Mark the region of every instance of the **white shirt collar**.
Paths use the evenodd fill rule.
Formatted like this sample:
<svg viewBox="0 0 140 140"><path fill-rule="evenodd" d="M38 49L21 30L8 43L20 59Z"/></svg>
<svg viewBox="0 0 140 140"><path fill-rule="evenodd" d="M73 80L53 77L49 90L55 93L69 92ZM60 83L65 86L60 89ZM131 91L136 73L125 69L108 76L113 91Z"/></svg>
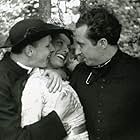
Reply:
<svg viewBox="0 0 140 140"><path fill-rule="evenodd" d="M24 65L25 64L23 64L19 62L17 62L18 65L24 69L28 70L28 75L32 70L32 68Z"/></svg>

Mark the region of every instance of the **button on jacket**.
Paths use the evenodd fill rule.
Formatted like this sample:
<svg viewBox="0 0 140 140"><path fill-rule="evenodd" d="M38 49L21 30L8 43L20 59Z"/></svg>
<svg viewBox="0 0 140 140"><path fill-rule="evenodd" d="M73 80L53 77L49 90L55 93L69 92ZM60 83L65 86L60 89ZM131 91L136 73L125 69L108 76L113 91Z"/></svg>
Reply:
<svg viewBox="0 0 140 140"><path fill-rule="evenodd" d="M28 79L27 70L23 69L16 64L15 62L10 59L9 54L6 54L6 55L3 60L0 61L0 140L60 140L64 137L65 137L66 133L62 124L59 118L55 112L50 113L50 114L42 119L38 122L34 124L27 126L22 129L20 126L20 122L21 118L20 119L21 109L21 95L25 80L26 80L27 77Z"/></svg>
<svg viewBox="0 0 140 140"><path fill-rule="evenodd" d="M140 140L140 81L140 60L139 60L119 51L118 51L108 64L101 68L96 68L87 66L83 63L78 65L75 69L72 75L71 80L71 84L78 94L85 111L87 123L87 126L91 140ZM88 83L86 81L88 77ZM90 73L90 78L89 76Z"/></svg>

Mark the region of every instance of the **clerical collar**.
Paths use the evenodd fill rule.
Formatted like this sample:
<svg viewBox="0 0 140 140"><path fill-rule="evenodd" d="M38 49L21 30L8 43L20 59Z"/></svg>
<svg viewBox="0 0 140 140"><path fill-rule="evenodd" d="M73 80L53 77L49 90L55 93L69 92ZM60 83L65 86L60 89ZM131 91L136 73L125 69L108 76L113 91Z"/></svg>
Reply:
<svg viewBox="0 0 140 140"><path fill-rule="evenodd" d="M91 67L97 69L98 69L102 68L108 64L111 60L110 58L109 60L108 60L105 62L99 65L93 66ZM86 84L89 85L90 84L92 80L92 76L95 74L91 71L88 76L86 80ZM97 75L96 74L96 76L97 76Z"/></svg>
<svg viewBox="0 0 140 140"><path fill-rule="evenodd" d="M101 64L94 66L91 67L93 68L101 68L108 64L111 60L110 58L109 60L108 60L105 62Z"/></svg>
<svg viewBox="0 0 140 140"><path fill-rule="evenodd" d="M28 70L28 75L32 70L32 68L24 65L22 63L18 62L16 63L22 68Z"/></svg>
<svg viewBox="0 0 140 140"><path fill-rule="evenodd" d="M106 64L110 63L110 65L112 65L112 61L114 63L114 61L118 60L118 57L120 57L121 54L122 54L121 51L118 49L117 52L114 54L114 56L105 62L99 65L96 65L96 66L92 66L92 68L93 68L92 71L89 74L86 80L86 84L89 85L92 82L92 77L94 75L95 71L93 72L93 69L95 70L96 69L97 72L99 71L101 72L100 70L102 70L102 69L99 69L109 65ZM106 69L103 69L103 71ZM94 69L94 68L96 68ZM107 68L107 67L106 68Z"/></svg>

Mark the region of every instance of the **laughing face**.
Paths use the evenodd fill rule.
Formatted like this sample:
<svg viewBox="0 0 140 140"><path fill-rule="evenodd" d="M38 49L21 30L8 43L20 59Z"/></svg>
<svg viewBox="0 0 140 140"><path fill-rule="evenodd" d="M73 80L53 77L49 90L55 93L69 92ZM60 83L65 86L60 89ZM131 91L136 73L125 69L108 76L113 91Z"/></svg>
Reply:
<svg viewBox="0 0 140 140"><path fill-rule="evenodd" d="M50 58L50 63L53 68L59 68L63 67L66 62L67 58L67 57L69 50L68 48L70 44L70 40L69 39L65 34L62 33L58 35L57 34L54 38L53 36L52 45L54 46L55 50L52 54Z"/></svg>

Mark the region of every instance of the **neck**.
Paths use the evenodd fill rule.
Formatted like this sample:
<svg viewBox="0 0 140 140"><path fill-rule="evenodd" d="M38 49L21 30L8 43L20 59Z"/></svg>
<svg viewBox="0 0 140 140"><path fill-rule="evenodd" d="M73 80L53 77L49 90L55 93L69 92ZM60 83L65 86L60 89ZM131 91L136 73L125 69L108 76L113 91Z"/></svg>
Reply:
<svg viewBox="0 0 140 140"><path fill-rule="evenodd" d="M101 55L104 56L101 58L103 58L98 65L99 65L108 61L112 59L112 58L116 53L118 51L118 47L116 46L109 46L106 51L107 52L103 54L105 55Z"/></svg>
<svg viewBox="0 0 140 140"><path fill-rule="evenodd" d="M110 49L110 55L108 55L108 59L112 59L112 58L116 53L118 51L118 47L116 46L113 47L111 46L112 49Z"/></svg>
<svg viewBox="0 0 140 140"><path fill-rule="evenodd" d="M26 57L25 57L21 54L15 54L11 53L10 56L10 57L16 64L18 62L28 67L30 67L30 66Z"/></svg>

